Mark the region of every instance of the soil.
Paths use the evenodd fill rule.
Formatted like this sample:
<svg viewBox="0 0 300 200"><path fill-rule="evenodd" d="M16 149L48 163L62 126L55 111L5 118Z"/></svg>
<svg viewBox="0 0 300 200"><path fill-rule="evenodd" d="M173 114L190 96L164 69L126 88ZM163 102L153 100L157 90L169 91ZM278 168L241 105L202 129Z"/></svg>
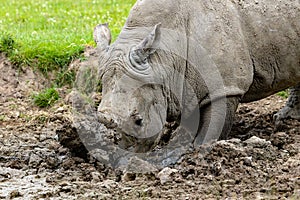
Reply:
<svg viewBox="0 0 300 200"><path fill-rule="evenodd" d="M39 109L32 104L31 96L34 91L38 91L47 85L47 81L39 74L35 73L30 69L15 69L4 56L0 54L0 199L160 199L300 199L300 122L296 120L287 120L275 127L272 116L285 104L286 99L275 95L256 102L240 105L229 141L219 141L209 146L205 146L188 153L175 165L149 173L133 173L114 170L93 159L88 159L81 155L86 153L62 145L58 140L58 133L63 132L70 134L71 142L77 138L72 138L71 121L71 110L64 97L70 90L66 88L60 89L61 100L52 107L45 109Z"/></svg>

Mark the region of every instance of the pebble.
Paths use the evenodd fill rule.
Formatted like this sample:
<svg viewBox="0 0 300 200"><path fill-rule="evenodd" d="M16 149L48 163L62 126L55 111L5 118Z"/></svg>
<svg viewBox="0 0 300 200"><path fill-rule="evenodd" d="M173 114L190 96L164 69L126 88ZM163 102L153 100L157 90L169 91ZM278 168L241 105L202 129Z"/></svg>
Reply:
<svg viewBox="0 0 300 200"><path fill-rule="evenodd" d="M60 107L54 112L57 113L63 113L66 109L64 107Z"/></svg>
<svg viewBox="0 0 300 200"><path fill-rule="evenodd" d="M280 147L286 143L289 136L284 132L278 132L272 135L270 141L271 139L272 144L275 146Z"/></svg>
<svg viewBox="0 0 300 200"><path fill-rule="evenodd" d="M163 185L168 182L172 182L174 180L174 176L173 175L179 171L176 169L172 169L168 167L167 167L165 168L158 173L157 176L160 180L160 183Z"/></svg>
<svg viewBox="0 0 300 200"><path fill-rule="evenodd" d="M110 189L114 189L118 187L118 183L112 180L104 180L101 184L101 186L106 188L110 190Z"/></svg>
<svg viewBox="0 0 300 200"><path fill-rule="evenodd" d="M122 180L123 182L127 182L134 181L136 178L136 174L135 173L125 172L123 176L122 175Z"/></svg>
<svg viewBox="0 0 300 200"><path fill-rule="evenodd" d="M36 168L37 167L41 164L42 160L42 158L37 155L33 153L30 155L29 164L29 166Z"/></svg>
<svg viewBox="0 0 300 200"><path fill-rule="evenodd" d="M262 148L267 146L271 144L271 142L264 139L259 138L259 137L254 136L245 141L243 142L247 144L247 146L257 147L258 148Z"/></svg>
<svg viewBox="0 0 300 200"><path fill-rule="evenodd" d="M92 180L94 182L100 182L101 180L101 174L100 173L96 171L97 172L91 172Z"/></svg>
<svg viewBox="0 0 300 200"><path fill-rule="evenodd" d="M11 191L9 195L9 199L13 199L17 197L21 197L22 196L20 192L18 190L15 190Z"/></svg>
<svg viewBox="0 0 300 200"><path fill-rule="evenodd" d="M70 185L67 181L63 181L59 183L59 186L64 187Z"/></svg>
<svg viewBox="0 0 300 200"><path fill-rule="evenodd" d="M251 166L252 162L252 156L248 156L250 157L245 157L244 160L244 164L248 166Z"/></svg>
<svg viewBox="0 0 300 200"><path fill-rule="evenodd" d="M219 176L222 170L222 166L221 162L214 162L216 163L212 164L211 169L211 171L214 175Z"/></svg>
<svg viewBox="0 0 300 200"><path fill-rule="evenodd" d="M133 157L129 159L128 164L125 171L127 172L138 173L145 174L158 171L156 167L150 163L141 159L137 157Z"/></svg>

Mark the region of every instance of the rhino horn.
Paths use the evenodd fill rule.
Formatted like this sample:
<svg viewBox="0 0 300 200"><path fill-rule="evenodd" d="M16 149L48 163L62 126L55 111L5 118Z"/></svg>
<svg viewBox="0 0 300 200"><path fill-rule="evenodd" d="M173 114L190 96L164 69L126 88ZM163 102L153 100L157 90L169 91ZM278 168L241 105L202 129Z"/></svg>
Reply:
<svg viewBox="0 0 300 200"><path fill-rule="evenodd" d="M110 30L108 26L108 23L103 23L105 24L100 24L95 27L94 30L94 40L97 45L98 48L102 50L106 49L110 44L111 42L111 34Z"/></svg>
<svg viewBox="0 0 300 200"><path fill-rule="evenodd" d="M161 25L160 23L156 25L155 26L152 32L145 38L136 46L130 51L130 62L135 66L139 65L143 65L147 63L147 58L152 54L155 52L159 45L161 35L161 31L160 30Z"/></svg>

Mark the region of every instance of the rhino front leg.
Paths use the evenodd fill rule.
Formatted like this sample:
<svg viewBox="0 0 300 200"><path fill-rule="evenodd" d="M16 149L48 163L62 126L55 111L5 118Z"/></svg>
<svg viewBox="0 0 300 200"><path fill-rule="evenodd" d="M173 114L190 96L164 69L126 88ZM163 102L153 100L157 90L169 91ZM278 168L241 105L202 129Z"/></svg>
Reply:
<svg viewBox="0 0 300 200"><path fill-rule="evenodd" d="M194 141L194 147L198 146L202 144L210 142L216 140L220 140L227 139L227 137L231 129L234 119L235 114L239 101L240 97L230 97L226 98L226 106L225 110L221 108L225 105L221 101L217 102L213 105L217 107L217 109L212 109L212 104L210 104L205 107L201 109L200 114L201 115L200 120L200 124L199 128L198 133ZM224 112L226 112L226 115L224 115Z"/></svg>
<svg viewBox="0 0 300 200"><path fill-rule="evenodd" d="M290 94L285 106L274 115L274 117L276 125L281 123L279 122L283 120L284 119L291 118L295 119L300 120L300 84L296 86L291 88L290 88L289 92Z"/></svg>

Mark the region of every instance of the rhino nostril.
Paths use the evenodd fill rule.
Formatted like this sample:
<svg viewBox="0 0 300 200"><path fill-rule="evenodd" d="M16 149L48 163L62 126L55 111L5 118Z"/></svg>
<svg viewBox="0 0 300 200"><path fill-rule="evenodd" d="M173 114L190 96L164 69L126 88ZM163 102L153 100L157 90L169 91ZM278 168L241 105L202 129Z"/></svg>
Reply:
<svg viewBox="0 0 300 200"><path fill-rule="evenodd" d="M139 126L142 126L142 121L144 120L140 119L136 119L138 120L135 120L135 124Z"/></svg>
<svg viewBox="0 0 300 200"><path fill-rule="evenodd" d="M135 125L140 126L144 125L143 124L143 119L139 113L135 110L134 110L130 116L133 121L134 121Z"/></svg>

